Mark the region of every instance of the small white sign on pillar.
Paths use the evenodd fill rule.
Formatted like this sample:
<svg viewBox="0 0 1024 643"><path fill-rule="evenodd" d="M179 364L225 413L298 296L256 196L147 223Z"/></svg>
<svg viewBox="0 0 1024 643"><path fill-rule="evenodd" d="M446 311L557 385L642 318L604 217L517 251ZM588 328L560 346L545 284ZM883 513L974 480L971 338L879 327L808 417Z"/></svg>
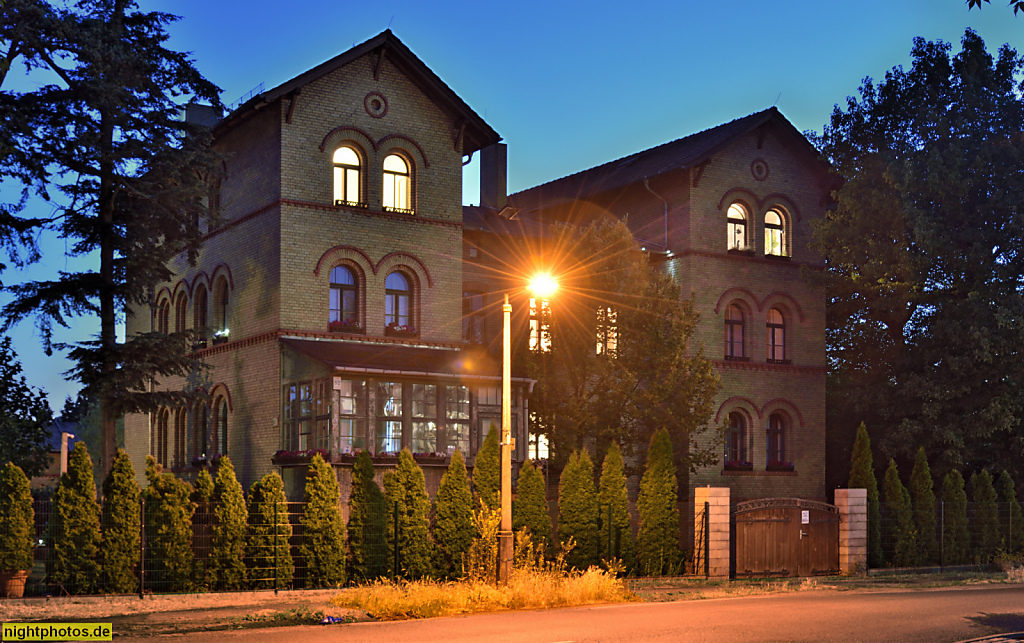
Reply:
<svg viewBox="0 0 1024 643"><path fill-rule="evenodd" d="M801 524L809 524L810 522L809 510L802 510L801 513Z"/></svg>

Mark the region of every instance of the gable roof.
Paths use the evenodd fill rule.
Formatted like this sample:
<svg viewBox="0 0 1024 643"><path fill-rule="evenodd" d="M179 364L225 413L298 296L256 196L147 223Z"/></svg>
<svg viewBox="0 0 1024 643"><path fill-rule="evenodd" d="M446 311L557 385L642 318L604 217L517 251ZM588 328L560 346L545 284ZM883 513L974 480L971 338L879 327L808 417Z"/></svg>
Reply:
<svg viewBox="0 0 1024 643"><path fill-rule="evenodd" d="M627 186L671 171L697 166L737 139L763 126L772 125L780 129L786 138L791 140L798 153L804 155L809 163L825 168L816 149L806 139L776 108L773 107L688 136L510 195L508 205L527 211L542 207L547 207Z"/></svg>
<svg viewBox="0 0 1024 643"><path fill-rule="evenodd" d="M380 65L385 60L394 65L450 117L457 126L464 125L463 152L468 154L500 141L502 137L494 130L403 43L389 29L272 89L256 95L223 119L217 127L222 127L320 78L337 70L369 53L376 53Z"/></svg>

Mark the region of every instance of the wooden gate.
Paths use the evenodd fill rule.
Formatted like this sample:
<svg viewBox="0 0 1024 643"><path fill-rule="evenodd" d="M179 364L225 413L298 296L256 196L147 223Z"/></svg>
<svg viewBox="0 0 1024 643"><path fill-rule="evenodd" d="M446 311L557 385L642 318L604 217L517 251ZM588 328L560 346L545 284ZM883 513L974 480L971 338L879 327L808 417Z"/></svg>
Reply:
<svg viewBox="0 0 1024 643"><path fill-rule="evenodd" d="M769 498L738 503L732 512L733 571L736 577L763 576L807 576L839 573L839 515L836 506L797 498Z"/></svg>

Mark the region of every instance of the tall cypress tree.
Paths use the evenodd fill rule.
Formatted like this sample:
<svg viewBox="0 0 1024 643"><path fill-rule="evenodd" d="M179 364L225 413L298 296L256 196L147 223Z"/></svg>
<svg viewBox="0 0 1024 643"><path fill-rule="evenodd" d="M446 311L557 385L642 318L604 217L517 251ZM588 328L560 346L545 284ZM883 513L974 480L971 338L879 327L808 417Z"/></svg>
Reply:
<svg viewBox="0 0 1024 643"><path fill-rule="evenodd" d="M489 508L496 509L500 504L500 453L499 436L500 430L492 423L483 443L476 454L472 478L474 488L479 499Z"/></svg>
<svg viewBox="0 0 1024 643"><path fill-rule="evenodd" d="M119 449L111 469L103 483L102 536L100 547L100 558L103 574L103 590L110 593L122 594L135 592L138 587L138 577L134 571L139 559L140 535L140 493L130 459L124 451Z"/></svg>
<svg viewBox="0 0 1024 643"><path fill-rule="evenodd" d="M933 487L933 481L924 448L920 447L917 454L909 483L909 491L912 498L914 521L917 531L918 544L920 551L919 561L930 563L938 562L939 548L936 532L936 522L935 509L936 499Z"/></svg>
<svg viewBox="0 0 1024 643"><path fill-rule="evenodd" d="M917 561L917 540L910 494L900 480L896 463L891 459L885 474L883 483L884 497L889 516L884 542L884 550L888 561L898 567L915 566Z"/></svg>
<svg viewBox="0 0 1024 643"><path fill-rule="evenodd" d="M637 542L638 560L641 572L647 575L669 573L677 569L680 562L679 536L680 520L677 503L677 481L673 464L671 439L666 429L661 429L653 435L648 451L646 470L641 480L638 504L640 521Z"/></svg>
<svg viewBox="0 0 1024 643"><path fill-rule="evenodd" d="M275 472L266 475L251 485L247 501L248 519L248 530L245 553L250 588L254 589L289 587L295 570L289 543L292 532L281 477Z"/></svg>
<svg viewBox="0 0 1024 643"><path fill-rule="evenodd" d="M1017 498L1013 479L1007 471L1003 470L1000 475L998 482L1000 501L1006 504L1007 508L1004 514L1003 537L1004 546L1008 551L1024 553L1024 519L1021 506Z"/></svg>
<svg viewBox="0 0 1024 643"><path fill-rule="evenodd" d="M34 512L29 479L21 469L11 461L0 469L0 571L16 571L31 570L36 539L34 524Z"/></svg>
<svg viewBox="0 0 1024 643"><path fill-rule="evenodd" d="M307 587L338 587L345 581L345 542L344 523L340 512L338 483L332 467L317 453L310 461L304 492L305 508L300 522L303 536L299 551L305 566Z"/></svg>
<svg viewBox="0 0 1024 643"><path fill-rule="evenodd" d="M219 462L217 476L212 489L213 519L212 535L208 569L211 582L215 589L224 590L238 590L245 588L246 570L244 560L244 552L247 527L247 512L242 488L236 477L233 465L228 456L223 456Z"/></svg>
<svg viewBox="0 0 1024 643"><path fill-rule="evenodd" d="M636 555L635 546L628 508L628 498L621 451L616 443L612 442L609 446L602 467L598 497L600 526L599 533L600 558L605 561L614 558L621 559L628 570L634 568Z"/></svg>
<svg viewBox="0 0 1024 643"><path fill-rule="evenodd" d="M47 582L58 584L60 592L75 594L95 592L100 578L99 547L101 539L100 526L100 509L96 500L96 490L91 459L84 442L77 442L69 457L67 472L61 476L53 500L50 518L47 529L47 541L51 548L47 572Z"/></svg>
<svg viewBox="0 0 1024 643"><path fill-rule="evenodd" d="M451 577L460 577L464 574L463 563L464 557L472 542L476 531L473 514L473 501L462 453L456 450L452 456L451 461L441 480L435 499L435 517L434 536L437 542L439 555L438 572L444 576Z"/></svg>
<svg viewBox="0 0 1024 643"><path fill-rule="evenodd" d="M192 484L193 490L191 496L191 500L198 504L206 503L212 501L215 493L215 485L214 480L205 467L198 472L195 480Z"/></svg>
<svg viewBox="0 0 1024 643"><path fill-rule="evenodd" d="M551 536L552 528L546 495L546 486L542 472L528 459L522 463L519 473L517 491L513 503L513 529L517 531L525 527L530 529L531 538L534 543L542 544L545 549L550 548L552 540Z"/></svg>
<svg viewBox="0 0 1024 643"><path fill-rule="evenodd" d="M873 459L870 439L866 427L862 421L857 430L851 462L851 470L848 488L863 488L867 490L868 517L868 563L870 567L880 567L883 563L881 520L877 479L874 472Z"/></svg>
<svg viewBox="0 0 1024 643"><path fill-rule="evenodd" d="M598 509L592 461L586 449L572 453L561 475L559 489L559 507L558 534L560 542L565 543L571 538L575 540L575 546L566 557L567 564L571 567L582 570L598 563L599 546L598 539Z"/></svg>
<svg viewBox="0 0 1024 643"><path fill-rule="evenodd" d="M396 546L398 550L399 568L391 572L412 579L434 576L434 544L430 535L430 521L431 501L426 491L424 474L407 448L399 453L397 469L384 474L385 499L388 510L386 522L386 533L392 561ZM397 502L397 526L394 507Z"/></svg>
<svg viewBox="0 0 1024 643"><path fill-rule="evenodd" d="M944 520L943 537L943 565L957 565L967 563L971 560L967 512L967 500L964 481L960 473L954 470L947 474L943 481L942 493Z"/></svg>
<svg viewBox="0 0 1024 643"><path fill-rule="evenodd" d="M983 564L988 563L995 554L1000 544L999 531L999 520L997 498L991 476L986 469L972 475L970 481L970 490L971 500L974 505L974 515L971 523L973 534L972 542L975 561Z"/></svg>
<svg viewBox="0 0 1024 643"><path fill-rule="evenodd" d="M348 578L355 582L365 582L380 577L387 572L387 544L385 538L385 526L386 512L384 496L374 478L374 466L369 452L364 450L357 455L353 468L351 488L349 500L349 519L347 524L348 542Z"/></svg>
<svg viewBox="0 0 1024 643"><path fill-rule="evenodd" d="M190 484L162 471L162 466L149 454L146 458L146 477L149 483L142 495L145 503L146 567L147 588L157 591L182 591L192 588L194 560L192 545L193 537L192 519L195 506L190 499L192 488Z"/></svg>

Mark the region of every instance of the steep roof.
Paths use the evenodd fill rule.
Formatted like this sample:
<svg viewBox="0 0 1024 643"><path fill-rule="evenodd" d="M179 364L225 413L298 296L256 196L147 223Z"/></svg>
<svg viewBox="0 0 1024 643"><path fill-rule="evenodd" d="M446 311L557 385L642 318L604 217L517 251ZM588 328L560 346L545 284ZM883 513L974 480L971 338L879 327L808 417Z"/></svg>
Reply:
<svg viewBox="0 0 1024 643"><path fill-rule="evenodd" d="M820 164L818 152L806 139L774 106L773 107L689 136L682 138L510 195L508 204L525 212L543 206L551 206L623 187L675 170L698 165L735 140L765 125L777 126L794 144L798 152L806 156L808 163Z"/></svg>
<svg viewBox="0 0 1024 643"><path fill-rule="evenodd" d="M371 52L377 55L378 65L386 60L395 66L444 111L458 125L464 125L463 151L467 154L500 141L500 135L495 131L400 40L388 29L380 34L356 46L272 89L256 95L223 119L217 127L222 127L320 78L337 70Z"/></svg>

